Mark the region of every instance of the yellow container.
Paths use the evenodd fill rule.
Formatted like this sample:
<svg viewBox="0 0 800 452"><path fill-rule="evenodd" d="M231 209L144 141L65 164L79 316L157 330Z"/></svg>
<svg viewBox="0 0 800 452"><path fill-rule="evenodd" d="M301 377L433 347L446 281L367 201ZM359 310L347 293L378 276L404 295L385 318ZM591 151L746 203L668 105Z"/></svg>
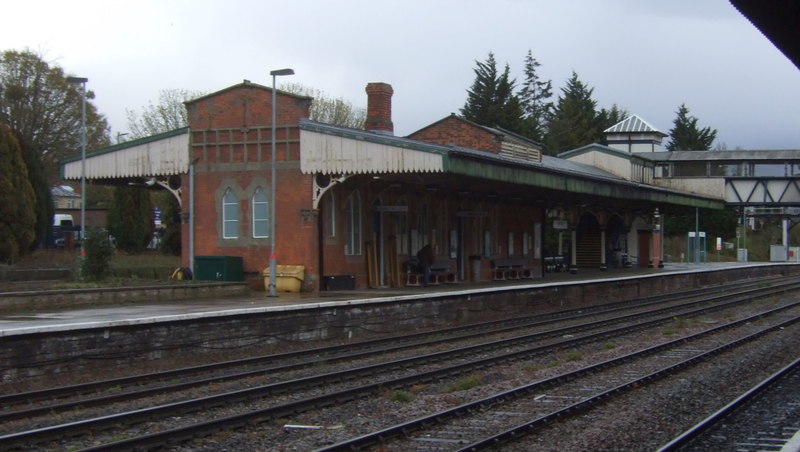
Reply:
<svg viewBox="0 0 800 452"><path fill-rule="evenodd" d="M281 292L291 292L296 293L301 291L302 283L304 279L304 266L300 265L276 265L276 291ZM270 269L267 266L263 271L265 290L269 292Z"/></svg>

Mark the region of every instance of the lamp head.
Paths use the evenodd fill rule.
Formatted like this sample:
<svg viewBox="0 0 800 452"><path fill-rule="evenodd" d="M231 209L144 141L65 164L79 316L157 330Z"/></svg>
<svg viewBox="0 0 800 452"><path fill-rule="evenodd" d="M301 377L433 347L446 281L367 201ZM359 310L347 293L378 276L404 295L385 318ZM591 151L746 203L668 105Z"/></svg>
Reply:
<svg viewBox="0 0 800 452"><path fill-rule="evenodd" d="M294 75L294 70L289 68L283 68L285 69L281 69L270 71L270 75L274 77L275 76L283 76Z"/></svg>

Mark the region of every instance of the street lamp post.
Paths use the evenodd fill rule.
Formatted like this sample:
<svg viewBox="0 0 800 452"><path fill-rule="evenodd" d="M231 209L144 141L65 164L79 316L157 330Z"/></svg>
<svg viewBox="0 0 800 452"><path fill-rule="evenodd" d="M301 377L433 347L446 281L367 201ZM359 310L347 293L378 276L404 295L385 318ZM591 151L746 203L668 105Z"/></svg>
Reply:
<svg viewBox="0 0 800 452"><path fill-rule="evenodd" d="M276 205L276 111L276 77L293 75L295 70L286 68L271 71L272 81L272 107L271 150L271 178L270 229L271 249L269 261L269 268L270 272L269 281L269 297L277 297L276 286L277 275L276 274Z"/></svg>
<svg viewBox="0 0 800 452"><path fill-rule="evenodd" d="M81 227L80 231L81 247L81 255L85 257L85 251L84 244L86 223L85 218L86 192L85 184L86 182L86 172L85 168L86 162L86 121L85 117L86 105L86 84L89 78L79 77L67 77L67 83L81 84L81 94L82 98L81 113L81 210L80 215Z"/></svg>

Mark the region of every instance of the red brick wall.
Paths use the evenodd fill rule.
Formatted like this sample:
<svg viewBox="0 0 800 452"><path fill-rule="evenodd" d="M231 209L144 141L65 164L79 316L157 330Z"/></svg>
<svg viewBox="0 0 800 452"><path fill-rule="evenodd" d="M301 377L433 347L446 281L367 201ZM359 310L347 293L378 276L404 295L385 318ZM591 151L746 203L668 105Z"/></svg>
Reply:
<svg viewBox="0 0 800 452"><path fill-rule="evenodd" d="M393 89L389 84L383 83L369 83L365 90L368 96L367 117L365 123L365 129L389 132L393 132L391 98L393 94Z"/></svg>
<svg viewBox="0 0 800 452"><path fill-rule="evenodd" d="M409 136L408 138L443 145L453 144L472 149L495 153L500 153L501 143L495 135L477 126L454 115L451 116L435 123Z"/></svg>
<svg viewBox="0 0 800 452"><path fill-rule="evenodd" d="M195 160L194 201L194 256L211 255L242 256L245 273L258 273L252 276L254 288L264 288L260 272L269 265L271 238L253 238L251 198L259 186L271 200L271 122L271 89L246 83L212 94L187 105L192 133L191 153ZM318 271L316 217L304 215L311 206L312 177L299 172L299 119L308 116L309 99L277 92L276 145L276 247L278 264L304 265L306 274L305 289L315 285ZM222 232L222 200L227 187L238 196L240 226L238 239L224 239ZM188 265L189 234L188 225L183 225L184 265ZM188 176L182 182L186 190L183 194L184 211L189 211Z"/></svg>

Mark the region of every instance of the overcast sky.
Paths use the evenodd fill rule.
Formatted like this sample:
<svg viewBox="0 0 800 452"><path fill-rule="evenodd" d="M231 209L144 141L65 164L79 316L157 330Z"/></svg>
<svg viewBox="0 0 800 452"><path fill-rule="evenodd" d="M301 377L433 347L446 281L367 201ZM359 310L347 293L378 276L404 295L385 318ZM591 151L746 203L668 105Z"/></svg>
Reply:
<svg viewBox="0 0 800 452"><path fill-rule="evenodd" d="M159 90L177 88L211 92L248 80L270 86L269 70L291 67L297 75L280 79L319 89L331 97L342 97L359 107L366 107L365 85L370 82L385 82L393 85L393 119L396 135L407 135L463 107L477 61L485 61L492 51L501 68L508 62L513 77L522 82L524 59L529 48L540 63L540 77L552 80L556 96L573 71L591 88L599 107L621 106L668 134L680 105L684 102L701 125L718 129L717 141L730 149L800 149L800 71L726 0L406 0L394 1L358 0L225 0L49 1L29 0L4 3L0 49L33 50L71 74L89 78L87 87L96 93L95 104L108 119L114 135L128 131L126 109L141 111L149 102L157 102Z"/></svg>

